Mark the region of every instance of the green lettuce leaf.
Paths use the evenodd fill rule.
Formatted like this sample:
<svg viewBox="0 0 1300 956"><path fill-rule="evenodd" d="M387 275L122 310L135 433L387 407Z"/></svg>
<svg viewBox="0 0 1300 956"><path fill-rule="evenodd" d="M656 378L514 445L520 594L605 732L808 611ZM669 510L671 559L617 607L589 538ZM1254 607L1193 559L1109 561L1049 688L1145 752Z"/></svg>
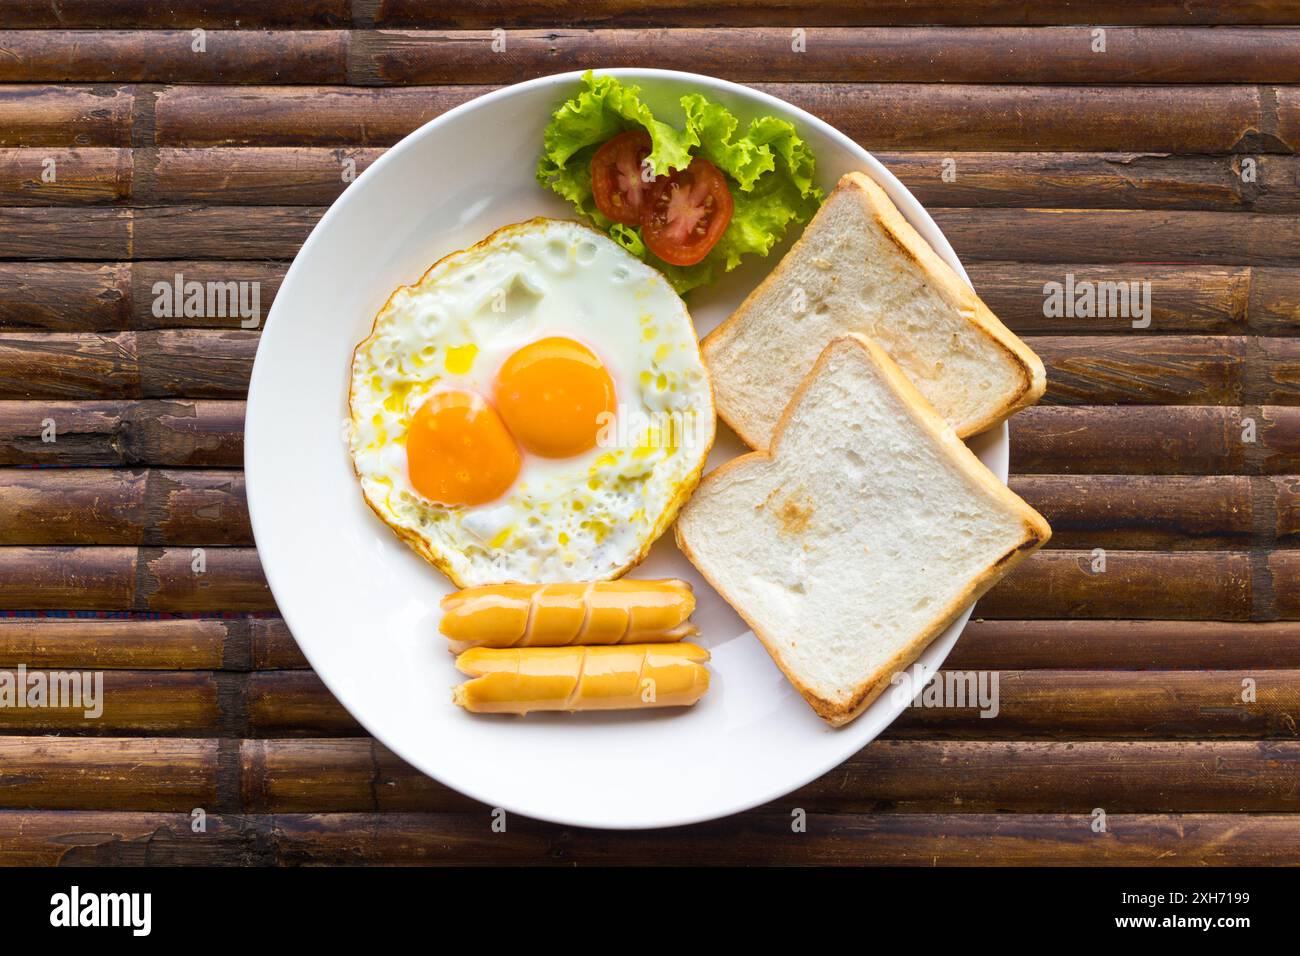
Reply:
<svg viewBox="0 0 1300 956"><path fill-rule="evenodd" d="M729 110L697 93L684 95L679 101L686 119L683 130L657 120L641 101L639 88L588 71L583 78L585 88L556 111L545 131L543 151L536 172L539 183L561 195L632 254L663 271L680 294L706 284L740 264L744 255L766 256L792 223L807 223L820 205L824 193L813 184L816 161L790 122L771 116L754 119L742 134L737 119ZM701 263L684 268L661 261L646 248L637 228L611 222L596 209L590 178L590 159L602 144L622 131L638 128L648 131L653 145L648 161L657 176L687 166L694 154L708 159L727 176L734 203L733 217L724 235Z"/></svg>

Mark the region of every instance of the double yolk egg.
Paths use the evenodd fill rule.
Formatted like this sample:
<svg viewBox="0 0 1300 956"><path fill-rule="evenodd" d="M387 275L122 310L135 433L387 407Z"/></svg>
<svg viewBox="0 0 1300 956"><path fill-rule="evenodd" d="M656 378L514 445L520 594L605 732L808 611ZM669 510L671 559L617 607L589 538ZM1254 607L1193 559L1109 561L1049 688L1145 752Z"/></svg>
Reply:
<svg viewBox="0 0 1300 956"><path fill-rule="evenodd" d="M408 544L461 586L501 582L586 581L614 578L636 562L666 529L697 482L715 430L712 394L690 314L665 278L605 235L574 222L538 219L503 228L476 245L438 261L417 283L395 290L354 354L349 397L349 449L368 506Z"/></svg>
<svg viewBox="0 0 1300 956"><path fill-rule="evenodd" d="M522 466L521 449L545 459L567 459L593 449L616 408L615 386L609 373L591 349L572 339L558 336L540 339L515 351L506 359L495 379L491 402L475 390L449 389L434 392L412 417L407 439L407 461L411 485L425 498L446 505L472 506L490 502L502 496L516 481Z"/></svg>

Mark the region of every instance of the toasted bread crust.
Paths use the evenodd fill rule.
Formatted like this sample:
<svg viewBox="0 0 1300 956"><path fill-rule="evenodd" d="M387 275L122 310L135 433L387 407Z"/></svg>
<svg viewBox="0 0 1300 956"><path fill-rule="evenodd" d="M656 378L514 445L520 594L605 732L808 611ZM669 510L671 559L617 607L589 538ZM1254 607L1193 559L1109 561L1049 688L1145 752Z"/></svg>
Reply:
<svg viewBox="0 0 1300 956"><path fill-rule="evenodd" d="M887 235L907 256L917 262L933 285L1004 352L1018 371L1021 381L1019 394L999 412L954 428L960 438L977 434L999 423L1020 409L1035 404L1044 394L1046 386L1045 370L1040 358L999 320L976 293L934 250L901 213L881 186L861 172L849 172L839 183L857 191Z"/></svg>
<svg viewBox="0 0 1300 956"><path fill-rule="evenodd" d="M734 471L778 457L783 435L807 390L819 375L835 349L850 345L861 348L900 394L919 427L931 433L947 451L954 465L1022 517L1022 540L994 561L931 619L892 659L861 683L846 702L822 697L789 669L781 655L779 643L760 626L733 595L704 568L678 525L674 531L677 545L702 575L748 624L786 676L818 715L837 728L857 718L888 686L894 675L911 665L938 635L997 581L1050 538L1051 530L1046 520L995 477L965 445L883 349L865 336L850 334L835 339L823 350L811 371L806 375L777 422L770 451L755 451L726 462L702 479L701 488Z"/></svg>
<svg viewBox="0 0 1300 956"><path fill-rule="evenodd" d="M853 171L843 175L822 207L827 209L836 195L851 194L861 204L905 257L918 265L934 288L1008 357L1020 380L1011 400L981 418L951 423L960 437L965 438L987 430L1019 410L1037 402L1046 390L1045 370L1040 358L998 319L965 281L945 262L906 219L881 187L865 173ZM790 250L736 310L701 341L701 351L708 366L712 355L771 288L784 281L788 271L807 251L806 243L812 222ZM764 448L768 442L728 409L718 405L718 415L752 448Z"/></svg>

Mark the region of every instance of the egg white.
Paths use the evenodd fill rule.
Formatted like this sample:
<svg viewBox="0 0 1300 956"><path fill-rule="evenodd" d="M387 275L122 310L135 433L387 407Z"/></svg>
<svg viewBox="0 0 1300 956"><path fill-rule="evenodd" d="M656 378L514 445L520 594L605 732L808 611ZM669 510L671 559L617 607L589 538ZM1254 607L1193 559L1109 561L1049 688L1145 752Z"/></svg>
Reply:
<svg viewBox="0 0 1300 956"><path fill-rule="evenodd" d="M537 219L500 229L477 245L439 260L416 284L397 289L377 316L371 335L355 349L350 393L351 455L365 497L374 511L415 549L462 587L489 583L600 580L616 577L638 561L669 525L697 482L714 435L714 401L689 312L664 277L601 233L574 222ZM519 478L500 499L474 507L449 507L426 500L410 485L405 454L406 433L414 413L436 389L470 388L491 401L495 375L508 356L526 344L552 335L578 340L600 358L614 383L618 412L599 447L571 459L545 459L525 452Z"/></svg>

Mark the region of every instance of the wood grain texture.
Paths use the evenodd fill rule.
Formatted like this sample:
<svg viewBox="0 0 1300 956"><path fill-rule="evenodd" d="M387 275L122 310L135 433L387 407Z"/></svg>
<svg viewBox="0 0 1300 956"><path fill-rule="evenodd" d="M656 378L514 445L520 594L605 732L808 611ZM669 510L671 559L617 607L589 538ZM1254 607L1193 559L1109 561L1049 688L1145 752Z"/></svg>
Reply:
<svg viewBox="0 0 1300 956"><path fill-rule="evenodd" d="M130 258L134 255L133 228L136 212L128 209L95 207L85 209L8 207L0 209L0 255L7 259L65 259Z"/></svg>
<svg viewBox="0 0 1300 956"><path fill-rule="evenodd" d="M1291 156L1225 157L1187 157L1164 154L1104 153L914 153L891 151L877 154L928 207L985 206L1088 208L1156 208L1277 212L1300 212L1297 159ZM329 203L347 186L341 174L350 158L360 172L383 151L378 148L216 148L208 149L165 148L158 151L156 181L150 200L266 203L269 189L277 202ZM956 178L951 183L942 180L944 159L954 161ZM1243 160L1248 159L1254 164L1244 170L1255 179L1243 182ZM213 176L222 176L220 192L212 184Z"/></svg>
<svg viewBox="0 0 1300 956"><path fill-rule="evenodd" d="M0 82L355 83L378 85L507 83L570 70L648 66L696 71L739 81L968 83L1021 84L1052 83L1195 83L1212 70L1223 83L1294 83L1300 76L1295 56L1298 32L1288 28L1224 27L1212 31L1182 27L1104 27L1104 37L1094 36L1094 27L794 27L764 28L557 29L492 31L372 30L172 30L0 29Z"/></svg>
<svg viewBox="0 0 1300 956"><path fill-rule="evenodd" d="M1300 704L1300 671L1259 669L1212 671L1101 671L1071 670L999 670L996 708L961 707L910 707L883 733L883 739L1061 740L1192 739L1246 740L1297 737L1296 707ZM237 673L208 671L104 670L93 675L102 681L102 712L96 716L83 699L70 706L0 708L0 734L64 733L86 735L244 736L276 738L362 736L364 731L310 670ZM944 670L939 680L967 681L971 674ZM1243 700L1249 687L1255 699Z"/></svg>
<svg viewBox="0 0 1300 956"><path fill-rule="evenodd" d="M883 735L890 738L929 738L942 736L983 739L1176 738L1295 738L1299 732L1295 712L1300 700L1300 675L1294 670L1257 670L1243 671L1151 671L1011 670L999 672L998 708L994 717L984 717L976 707L909 707ZM958 681L972 676L963 671L956 676ZM1245 701L1248 690L1256 697Z"/></svg>
<svg viewBox="0 0 1300 956"><path fill-rule="evenodd" d="M177 396L196 397L241 397L245 393L258 338L256 334L239 331L173 330L110 334L57 333L34 335L13 334L0 337L0 398L147 398Z"/></svg>
<svg viewBox="0 0 1300 956"><path fill-rule="evenodd" d="M13 865L359 865L369 863L478 865L535 863L544 865L673 864L684 860L752 865L1193 865L1210 866L1292 862L1300 845L1300 827L1290 814L1110 814L1106 833L1091 833L1092 814L877 814L809 815L807 832L792 836L789 813L743 815L714 823L653 833L593 831L556 828L512 816L508 837L492 831L490 814L358 814L208 815L208 832L193 834L189 814L115 811L15 811L0 811L0 858Z"/></svg>
<svg viewBox="0 0 1300 956"><path fill-rule="evenodd" d="M115 204L233 204L328 205L384 150L371 148L139 148L113 147L55 148L28 147L0 149L0 206L28 205L41 206Z"/></svg>
<svg viewBox="0 0 1300 956"><path fill-rule="evenodd" d="M963 85L832 84L825 87L766 83L761 88L810 110L872 150L890 148L1126 151L1130 149L1194 153L1293 153L1300 128L1300 99L1287 87L1194 86L1174 87L1034 87Z"/></svg>
<svg viewBox="0 0 1300 956"><path fill-rule="evenodd" d="M155 101L156 143L159 147L214 146L389 146L426 121L491 89L483 86L406 88L382 90L348 87L202 87L166 87L159 92ZM195 115L195 109L207 115L205 120Z"/></svg>
<svg viewBox="0 0 1300 956"><path fill-rule="evenodd" d="M1029 262L1139 263L1143 262L1296 267L1300 262L1300 216L1176 210L937 208L932 216L961 258L974 262L987 259ZM325 210L314 206L203 206L43 208L0 207L0 256L11 259L172 259L182 250L192 259L292 259ZM1146 281L1139 265L1128 281Z"/></svg>
<svg viewBox="0 0 1300 956"><path fill-rule="evenodd" d="M0 205L30 205L34 206L110 204L128 202L131 198L133 185L134 151L123 147L49 148L29 147L0 149Z"/></svg>
<svg viewBox="0 0 1300 956"><path fill-rule="evenodd" d="M0 606L10 609L53 610L92 610L106 608L143 611L224 613L274 610L274 605L253 548L198 547L194 548L137 548L122 546L82 547L12 547L0 547Z"/></svg>
<svg viewBox="0 0 1300 956"><path fill-rule="evenodd" d="M62 331L100 330L108 331L128 328L132 325L131 290L132 263L86 263L76 262L46 263L0 262L0 331L33 330Z"/></svg>
<svg viewBox="0 0 1300 956"><path fill-rule="evenodd" d="M1023 474L1300 474L1300 409L1287 406L1253 406L1242 408L1219 406L1040 406L1020 412L1010 420L1012 471ZM174 467L238 468L242 463L242 401L176 400L41 402L0 401L0 466L43 464L72 465L156 465Z"/></svg>
<svg viewBox="0 0 1300 956"><path fill-rule="evenodd" d="M1028 336L1025 342L1043 358L1048 374L1047 404L1206 405L1300 405L1300 347L1283 338L1261 340L1229 336L1054 336ZM178 329L115 333L0 333L0 399L242 398L246 393L259 335L253 330ZM262 308L252 309L253 297L232 292L214 297L221 311L234 313L247 304L250 324L260 324Z"/></svg>
<svg viewBox="0 0 1300 956"><path fill-rule="evenodd" d="M1093 284L1094 292L1100 283L1137 283L1137 295L1144 296L1149 282L1149 324L1140 334L1223 334L1294 335L1300 328L1300 269L1242 266L1172 265L1145 263L1089 264L998 262L971 262L966 268L981 297L1008 327L1021 334L1138 334L1132 323L1145 320L1108 309L1105 315L1047 315L1046 303L1056 283L1063 291L1068 282Z"/></svg>
<svg viewBox="0 0 1300 956"><path fill-rule="evenodd" d="M981 717L977 707L909 708L882 734L887 739L947 737L990 740L1041 739L1212 739L1295 738L1299 732L1295 715L1300 704L1300 671L1259 669L1244 670L1007 670L998 672L998 709L994 717ZM357 736L364 732L311 671L263 671L246 676L249 735L260 737ZM1255 701L1242 701L1246 681L1254 682ZM85 732L101 733L102 718L94 728L84 721Z"/></svg>
<svg viewBox="0 0 1300 956"><path fill-rule="evenodd" d="M133 208L92 207L81 209L62 208L0 207L0 256L11 259L173 259L180 250L195 258L220 259L274 258L291 260L324 211L317 207L287 206L255 207L210 207L170 206Z"/></svg>
<svg viewBox="0 0 1300 956"><path fill-rule="evenodd" d="M1108 550L1102 555L1070 548L1035 552L977 602L975 615L987 618L1104 618L1244 621L1278 619L1279 613L1274 587L1296 588L1300 582L1278 582L1245 551L1162 552Z"/></svg>
<svg viewBox="0 0 1300 956"><path fill-rule="evenodd" d="M898 176L927 208L973 206L1056 208L1177 209L1272 212L1300 211L1296 157L1269 155L1188 156L1166 153L894 151L876 152L876 157Z"/></svg>
<svg viewBox="0 0 1300 956"><path fill-rule="evenodd" d="M890 151L876 154L928 208L965 207L1175 209L1300 213L1300 159L1287 155L1182 156L1164 153ZM385 150L379 147L153 147L0 148L0 205L181 204L328 205Z"/></svg>
<svg viewBox="0 0 1300 956"><path fill-rule="evenodd" d="M95 684L101 709L88 708L95 700L67 697L56 700L52 691L45 706L0 708L0 734L27 735L54 733L87 736L175 736L201 738L235 738L267 736L358 736L365 732L334 699L311 671L264 671L247 673L197 670L179 671L110 669L95 672L83 667L70 675ZM51 672L29 667L25 672L30 685L39 673L53 686L54 673L67 682L68 671Z"/></svg>
<svg viewBox="0 0 1300 956"><path fill-rule="evenodd" d="M146 810L188 812L197 807L216 809L220 802L218 784L221 744L217 740L185 738L116 738L0 737L0 760L6 768L6 785L0 789L0 809L38 807L48 810L82 810L112 807L121 810Z"/></svg>
<svg viewBox="0 0 1300 956"><path fill-rule="evenodd" d="M364 736L365 730L337 701L314 672L309 670L265 671L247 675L244 693L244 702L247 718L248 736L275 737Z"/></svg>
<svg viewBox="0 0 1300 956"><path fill-rule="evenodd" d="M1300 622L1139 621L1119 620L987 620L976 618L969 622L945 666L955 669L1053 668L1185 670L1248 668L1300 668Z"/></svg>
<svg viewBox="0 0 1300 956"><path fill-rule="evenodd" d="M247 623L249 638L249 658L251 666L258 670L308 669L309 663L282 619L271 617L250 619Z"/></svg>
<svg viewBox="0 0 1300 956"><path fill-rule="evenodd" d="M1300 798L1293 784L1300 744L1294 741L1011 742L891 740L873 742L832 772L762 809L774 813L798 807L811 813L936 812L1090 812L1099 805L1111 812L1242 812L1295 809ZM244 808L253 812L486 812L486 807L432 781L371 739L245 740L240 746ZM99 756L99 740L83 740L68 748L69 757L82 747ZM136 809L172 809L161 800ZM202 742L168 741L174 746Z"/></svg>
<svg viewBox="0 0 1300 956"><path fill-rule="evenodd" d="M713 862L982 864L1294 863L1300 856L1300 399L1300 158L1300 4L1296 0L1015 2L964 0L641 2L306 0L253 4L246 0L0 0L0 611L0 668L102 674L106 710L96 718L71 708L0 708L0 863L169 864ZM418 124L502 83L588 65L671 66L751 82L816 114L875 152L936 216L988 304L1045 359L1048 400L1011 419L1012 487L1053 523L1054 540L982 599L941 676L996 675L999 710L909 707L885 735L823 778L759 810L716 823L651 834L588 832L511 817L508 834L491 833L489 809L438 785L371 739L323 686L278 616L253 547L242 471L243 396L262 321L304 236L352 180ZM1120 314L1054 316L1043 306L1051 283L1150 283L1150 324ZM165 309L177 283L255 285L260 313L252 322L228 308ZM191 832L189 810L208 810L208 833ZM793 808L808 812L808 833L791 835ZM1096 806L1107 810L1108 832L1091 831ZM504 52L491 51L494 28L506 27ZM1108 52L1090 50L1100 23Z"/></svg>
<svg viewBox="0 0 1300 956"><path fill-rule="evenodd" d="M288 264L263 261L232 261L223 259L209 262L191 260L126 263L129 287L124 308L129 326L139 329L170 328L260 328L273 302ZM179 282L187 305L195 282L204 290L203 308L176 310L176 289ZM244 309L244 305L256 305L259 309ZM237 301L240 308L231 308Z"/></svg>
<svg viewBox="0 0 1300 956"><path fill-rule="evenodd" d="M1249 668L1300 668L1300 622L1137 621L1129 620L992 620L972 619L946 663L950 668L985 670L1032 668L1097 670L1116 669L1185 670ZM305 670L308 663L279 617L245 617L148 619L42 618L0 618L0 667L75 668L156 670Z"/></svg>
<svg viewBox="0 0 1300 956"><path fill-rule="evenodd" d="M187 397L192 398L240 398L246 393L259 335L248 330L174 330L108 333L13 333L0 335L0 399L137 398Z"/></svg>
<svg viewBox="0 0 1300 956"><path fill-rule="evenodd" d="M349 33L340 31L293 31L205 30L197 35L189 28L177 30L0 30L0 83L53 82L154 82L187 83L223 82L328 84L347 82Z"/></svg>
<svg viewBox="0 0 1300 956"><path fill-rule="evenodd" d="M457 0L432 7L420 0L379 0L373 20L383 26L449 25L490 28L509 22L546 27L580 23L630 25L723 24L748 26L802 24L815 25L978 24L1073 24L1082 23L1187 24L1290 23L1300 18L1300 10L1293 0L1232 0L1211 4L1190 4L1176 0L1085 0L1063 4L1042 4L1016 0L881 0L867 4L854 0L826 0L813 5L803 0L730 0L705 6L688 0L605 0L580 6L559 0Z"/></svg>
<svg viewBox="0 0 1300 956"><path fill-rule="evenodd" d="M1220 82L1292 83L1300 79L1300 63L1295 55L1300 32L1285 28L1105 27L1103 39L1094 38L1093 27L802 27L796 18L792 26L747 28L565 29L450 31L381 30L354 33L349 60L354 81L385 86L411 84L507 83L570 70L649 66L698 72L737 81L969 83L1024 84L1047 83L1195 83L1212 72ZM92 63L39 79L139 79L133 75L114 77L95 74Z"/></svg>
<svg viewBox="0 0 1300 956"><path fill-rule="evenodd" d="M210 737L244 735L246 726L239 709L239 675L197 671L177 672L106 670L102 672L82 671L56 673L59 680L79 679L82 686L95 686L98 709L85 697L56 699L52 691L44 707L13 706L0 709L0 733L20 735L65 734ZM53 687L56 675L29 667L25 673L29 683L41 676ZM236 682L233 694L229 683Z"/></svg>
<svg viewBox="0 0 1300 956"><path fill-rule="evenodd" d="M1133 262L1268 265L1293 265L1300 253L1300 217L1173 210L949 209L935 209L932 216L962 259L1009 259L1046 262L1074 261L1104 263ZM1144 280L1139 269L1132 279Z"/></svg>
<svg viewBox="0 0 1300 956"><path fill-rule="evenodd" d="M289 27L334 27L351 23L351 0L291 0L270 4L255 0L169 0L164 4L126 0L0 0L0 22L7 27L37 29L62 28L88 29L103 28L185 28L239 27L248 28Z"/></svg>
<svg viewBox="0 0 1300 956"><path fill-rule="evenodd" d="M1047 518L1054 531L1047 547L1089 550L1094 547L1145 550L1199 550L1250 547L1295 547L1300 536L1300 476L1238 476L1012 475L1010 487ZM100 469L0 469L0 498L12 506L0 515L0 545L252 545L243 473L229 470Z"/></svg>
<svg viewBox="0 0 1300 956"><path fill-rule="evenodd" d="M1011 470L1020 473L1116 474L1279 474L1300 471L1300 410L1284 406L1212 407L1086 406L1074 407L1035 406L1010 418Z"/></svg>
<svg viewBox="0 0 1300 956"><path fill-rule="evenodd" d="M209 865L270 865L276 862L270 839L259 839L254 831L255 823L238 815L226 818L210 814L207 833L193 833L190 812L158 813L135 813L127 811L8 811L0 812L0 860L12 866Z"/></svg>
<svg viewBox="0 0 1300 956"><path fill-rule="evenodd" d="M164 147L156 151L152 186L136 192L153 202L174 203L281 204L328 205L385 150L373 147L191 148Z"/></svg>
<svg viewBox="0 0 1300 956"><path fill-rule="evenodd" d="M353 6L346 0L294 0L269 6L249 0L174 0L162 6L130 0L3 0L0 4L0 22L11 28L124 28L139 29L190 28L323 28L347 26L449 26L492 29L508 22L548 28L578 25L670 26L674 24L752 26L803 24L809 26L864 25L1042 25L1116 23L1167 25L1288 24L1300 17L1295 0L1245 0L1191 5L1173 0L1143 0L1129 3L1101 0L1047 6L1016 0L944 0L919 4L913 0L888 0L865 5L853 0L831 0L811 6L803 0L735 0L703 7L685 0L603 0L578 6L553 0L529 0L523 3L501 0L469 0L431 5L420 0L385 0Z"/></svg>
<svg viewBox="0 0 1300 956"><path fill-rule="evenodd" d="M0 499L7 505L0 513L0 545L78 544L157 546L171 544L194 545L252 545L243 471L216 470L100 469L0 469Z"/></svg>
<svg viewBox="0 0 1300 956"><path fill-rule="evenodd" d="M178 467L242 468L244 403L219 401L153 400L149 401L68 402L50 401L37 402L0 401L0 465L64 465L89 466L150 464Z"/></svg>
<svg viewBox="0 0 1300 956"><path fill-rule="evenodd" d="M340 811L403 812L415 810L442 812L481 812L483 805L440 784L411 767L372 738L291 739L243 740L239 748L241 805L248 812L263 813Z"/></svg>
<svg viewBox="0 0 1300 956"><path fill-rule="evenodd" d="M1275 336L1292 335L1300 326L1300 268L1250 266L1052 263L973 261L966 266L982 298L1011 329L1025 335L1245 334ZM204 309L201 314L169 315L163 306L180 275L182 283L243 283L256 284L263 314L268 311L287 267L285 263L261 261L146 260L107 262L0 262L0 331L116 331L164 328L238 328L246 323L242 316ZM1150 282L1150 326L1134 330L1134 318L1118 314L1091 316L1045 316L1046 284L1065 284L1070 276L1076 284ZM290 150L249 150L256 153L291 154ZM186 154L213 152L209 150L183 150Z"/></svg>
<svg viewBox="0 0 1300 956"><path fill-rule="evenodd" d="M77 262L0 262L0 331L108 332L133 330L260 327L261 321L241 313L240 304L253 304L254 291L262 318L266 317L287 267L286 263L259 261L228 261L167 260L101 263ZM184 308L194 288L201 289L202 308ZM175 290L180 285L179 309Z"/></svg>
<svg viewBox="0 0 1300 956"><path fill-rule="evenodd" d="M132 143L132 131L136 106L136 92L132 87L9 85L0 87L0 146L58 147L129 147Z"/></svg>
<svg viewBox="0 0 1300 956"><path fill-rule="evenodd" d="M1300 138L1300 94L1292 95L1290 87L1206 86L1120 87L874 84L762 84L755 86L811 111L872 150L905 149L1132 151L1207 153L1293 153ZM163 87L153 101L157 146L386 146L448 109L488 92L492 86L475 85L372 89L353 87ZM39 110L33 110L27 127L41 130ZM10 88L0 88L0 118L4 112Z"/></svg>
<svg viewBox="0 0 1300 956"><path fill-rule="evenodd" d="M0 618L0 667L15 668L21 663L36 669L199 670L232 670L304 668L308 665L282 620L276 617L128 619L54 618Z"/></svg>
<svg viewBox="0 0 1300 956"><path fill-rule="evenodd" d="M1198 405L1293 404L1300 400L1300 390L1293 389L1300 349L1289 339L1256 340L1229 336L1165 336L1121 335L1080 337L1032 336L1024 340L1044 360L1049 385L1044 400L1047 404Z"/></svg>
<svg viewBox="0 0 1300 956"><path fill-rule="evenodd" d="M1238 742L1234 741L1012 742L898 740L874 742L831 773L767 807L773 811L799 806L810 812L1058 812L1088 814L1100 806L1109 814L1139 812L1264 812L1295 807L1300 796L1293 785L1300 748L1296 741Z"/></svg>
<svg viewBox="0 0 1300 956"><path fill-rule="evenodd" d="M1100 618L1243 621L1300 619L1300 580L1291 576L1300 566L1300 552L1275 552L1264 562L1243 551L1106 551L1103 569L1092 550L1050 549L1034 554L980 600L976 616L991 618ZM232 547L46 547L0 546L0 604L8 608L41 610L110 608L123 610L231 613L275 610L254 549Z"/></svg>
<svg viewBox="0 0 1300 956"><path fill-rule="evenodd" d="M1048 547L1090 550L1095 547L1142 550L1189 550L1251 546L1267 547L1290 546L1296 520L1296 476L1247 477L1243 476L1073 475L1011 475L1009 486L1048 519L1053 531Z"/></svg>

